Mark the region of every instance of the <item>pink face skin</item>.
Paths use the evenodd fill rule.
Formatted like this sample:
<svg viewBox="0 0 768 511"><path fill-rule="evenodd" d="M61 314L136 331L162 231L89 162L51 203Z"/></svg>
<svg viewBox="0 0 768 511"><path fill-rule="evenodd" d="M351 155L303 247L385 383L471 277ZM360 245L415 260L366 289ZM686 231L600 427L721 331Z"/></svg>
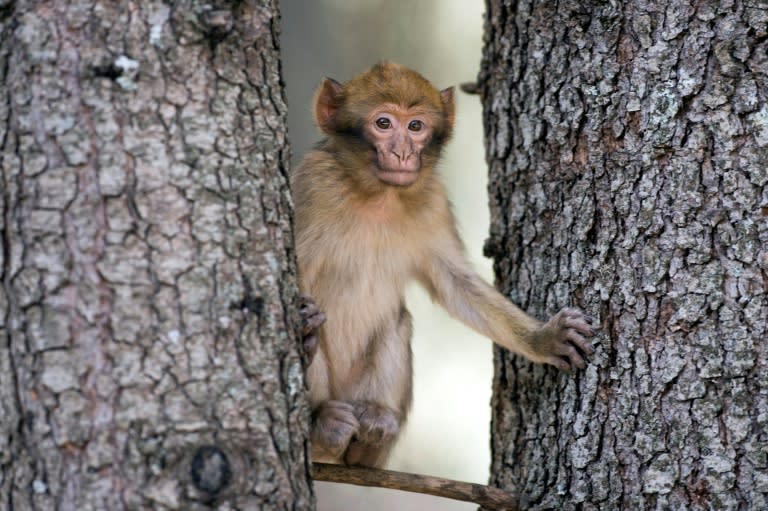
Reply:
<svg viewBox="0 0 768 511"><path fill-rule="evenodd" d="M429 116L417 109L408 109L394 104L384 104L371 113L364 128L376 151L376 167L377 177L385 183L396 186L407 186L416 181L421 167L421 152L430 141L433 129L430 123Z"/></svg>

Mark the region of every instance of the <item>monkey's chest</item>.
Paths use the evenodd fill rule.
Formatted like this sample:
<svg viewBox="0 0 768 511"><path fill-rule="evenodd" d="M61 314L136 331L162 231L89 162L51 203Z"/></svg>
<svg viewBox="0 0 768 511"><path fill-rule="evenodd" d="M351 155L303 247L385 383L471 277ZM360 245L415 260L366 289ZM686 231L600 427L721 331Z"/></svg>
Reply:
<svg viewBox="0 0 768 511"><path fill-rule="evenodd" d="M360 309L370 309L377 312L389 307L397 307L402 300L404 289L412 273L411 258L404 252L384 243L357 244L351 242L341 244L338 250L333 250L317 256L325 258L322 267L315 276L314 288L318 288L318 294L324 294L323 299L339 313L338 308L349 306L349 314L360 313Z"/></svg>
<svg viewBox="0 0 768 511"><path fill-rule="evenodd" d="M363 232L357 231L333 240L327 239L313 250L309 247L300 247L299 261L303 292L310 293L328 318L322 332L323 342L344 350L354 357L364 352L367 343L377 330L381 329L400 314L403 303L405 286L412 277L413 257L409 251L404 249L395 235L385 232Z"/></svg>

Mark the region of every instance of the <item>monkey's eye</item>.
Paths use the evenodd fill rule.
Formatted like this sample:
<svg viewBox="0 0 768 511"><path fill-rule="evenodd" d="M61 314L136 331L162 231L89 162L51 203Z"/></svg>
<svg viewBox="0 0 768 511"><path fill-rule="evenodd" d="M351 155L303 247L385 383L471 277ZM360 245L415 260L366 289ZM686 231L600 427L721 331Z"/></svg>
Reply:
<svg viewBox="0 0 768 511"><path fill-rule="evenodd" d="M379 117L375 122L376 126L380 129L385 130L390 128L391 126L391 121L388 119L384 117Z"/></svg>
<svg viewBox="0 0 768 511"><path fill-rule="evenodd" d="M423 127L423 122L419 120L411 120L408 126L408 130L416 132L420 131Z"/></svg>

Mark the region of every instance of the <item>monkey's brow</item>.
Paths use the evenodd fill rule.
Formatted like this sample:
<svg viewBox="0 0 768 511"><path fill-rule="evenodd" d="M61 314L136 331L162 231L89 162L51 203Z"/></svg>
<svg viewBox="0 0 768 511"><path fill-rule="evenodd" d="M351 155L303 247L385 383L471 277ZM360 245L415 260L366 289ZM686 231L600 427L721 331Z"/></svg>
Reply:
<svg viewBox="0 0 768 511"><path fill-rule="evenodd" d="M412 99L411 102L407 104L407 108L413 108L417 106L428 104L428 101L426 97L422 95L417 98Z"/></svg>
<svg viewBox="0 0 768 511"><path fill-rule="evenodd" d="M370 99L372 100L367 103L372 106L377 106L383 103L387 103L409 109L420 106L425 108L428 111L433 111L433 108L429 108L430 100L425 94L411 95L414 91L408 91L410 92L392 93L391 92Z"/></svg>
<svg viewBox="0 0 768 511"><path fill-rule="evenodd" d="M423 96L422 99L415 99L407 103L404 101L400 101L395 98L391 101L387 101L386 104L389 105L396 110L404 112L408 111L409 114L431 115L440 115L440 110L435 108L430 105L426 97ZM382 104L379 103L371 106L375 107L374 108Z"/></svg>

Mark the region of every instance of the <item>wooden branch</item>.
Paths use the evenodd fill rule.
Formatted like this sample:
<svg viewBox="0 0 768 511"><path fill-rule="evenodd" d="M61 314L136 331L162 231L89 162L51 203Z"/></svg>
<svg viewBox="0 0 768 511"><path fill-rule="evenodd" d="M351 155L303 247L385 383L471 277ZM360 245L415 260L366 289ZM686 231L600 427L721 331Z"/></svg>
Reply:
<svg viewBox="0 0 768 511"><path fill-rule="evenodd" d="M373 487L378 487L426 494L479 504L484 508L498 510L519 511L517 496L495 487L423 475L362 467L349 467L338 465L319 463L313 463L313 478L318 481L334 482Z"/></svg>

